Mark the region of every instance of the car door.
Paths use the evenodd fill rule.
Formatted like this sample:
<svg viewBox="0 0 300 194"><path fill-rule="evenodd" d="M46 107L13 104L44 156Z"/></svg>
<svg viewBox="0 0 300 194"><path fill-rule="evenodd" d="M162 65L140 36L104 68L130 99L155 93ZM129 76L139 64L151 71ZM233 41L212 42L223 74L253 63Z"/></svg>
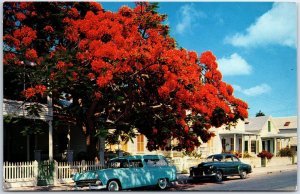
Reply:
<svg viewBox="0 0 300 194"><path fill-rule="evenodd" d="M118 159L110 162L109 167L110 167L105 174L105 178L108 180L114 179L118 179L121 183L122 188L130 188L132 184L132 179L135 179L135 175L129 167L128 162L128 160L124 159Z"/></svg>
<svg viewBox="0 0 300 194"><path fill-rule="evenodd" d="M130 168L133 178L131 181L131 183L133 186L134 187L138 187L145 186L146 184L145 171L144 166L142 162L142 160L138 159L134 159L136 160L129 160Z"/></svg>
<svg viewBox="0 0 300 194"><path fill-rule="evenodd" d="M233 174L239 174L239 170L241 162L240 161L236 156L232 156L233 164Z"/></svg>
<svg viewBox="0 0 300 194"><path fill-rule="evenodd" d="M144 176L146 180L147 185L155 185L157 183L157 179L158 175L161 170L157 165L157 161L159 160L153 158L149 158L144 160L145 166L145 172Z"/></svg>
<svg viewBox="0 0 300 194"><path fill-rule="evenodd" d="M223 165L224 171L223 169L224 175L230 175L234 174L234 171L235 165L232 159L232 156L230 155L225 155L223 161Z"/></svg>

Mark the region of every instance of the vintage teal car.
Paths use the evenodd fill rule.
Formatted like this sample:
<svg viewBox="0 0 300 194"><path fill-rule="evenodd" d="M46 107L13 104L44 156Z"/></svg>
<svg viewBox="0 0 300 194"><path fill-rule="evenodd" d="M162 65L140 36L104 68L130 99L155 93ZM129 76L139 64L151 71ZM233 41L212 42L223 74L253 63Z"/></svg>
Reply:
<svg viewBox="0 0 300 194"><path fill-rule="evenodd" d="M246 175L252 172L252 170L251 166L240 161L235 155L231 154L217 154L207 157L206 161L201 163L197 166L193 167L190 168L190 175L193 179L206 178L213 178L216 182L220 182L221 181L228 176L240 176L240 178L244 179L248 176Z"/></svg>
<svg viewBox="0 0 300 194"><path fill-rule="evenodd" d="M108 168L100 170L83 172L74 174L73 179L77 187L85 187L87 186L91 189L106 189L110 191L114 191L124 189L155 185L159 187L157 188L163 189L167 188L168 184L169 183L177 180L176 170L175 166L169 164L165 157L160 155L137 155L133 156L127 156L115 158L111 159L108 163Z"/></svg>

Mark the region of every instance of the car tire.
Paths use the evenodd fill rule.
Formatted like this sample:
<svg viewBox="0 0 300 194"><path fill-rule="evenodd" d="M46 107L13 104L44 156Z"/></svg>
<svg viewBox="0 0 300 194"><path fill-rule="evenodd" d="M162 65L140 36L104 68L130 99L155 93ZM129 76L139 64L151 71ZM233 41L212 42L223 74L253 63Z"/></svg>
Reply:
<svg viewBox="0 0 300 194"><path fill-rule="evenodd" d="M244 170L243 169L240 173L240 178L242 179L246 179L247 177L247 172Z"/></svg>
<svg viewBox="0 0 300 194"><path fill-rule="evenodd" d="M163 190L167 188L168 182L166 178L161 178L160 180L159 178L157 185L160 190Z"/></svg>
<svg viewBox="0 0 300 194"><path fill-rule="evenodd" d="M121 190L121 186L118 181L114 180L112 180L108 182L107 189L109 191L120 191Z"/></svg>
<svg viewBox="0 0 300 194"><path fill-rule="evenodd" d="M223 179L223 175L222 171L218 170L216 171L215 180L217 182L221 182Z"/></svg>

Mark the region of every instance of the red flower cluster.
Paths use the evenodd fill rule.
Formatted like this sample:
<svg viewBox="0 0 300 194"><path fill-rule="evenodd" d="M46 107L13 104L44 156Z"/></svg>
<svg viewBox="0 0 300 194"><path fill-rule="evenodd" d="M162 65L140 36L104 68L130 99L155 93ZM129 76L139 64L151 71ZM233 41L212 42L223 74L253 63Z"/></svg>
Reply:
<svg viewBox="0 0 300 194"><path fill-rule="evenodd" d="M273 154L265 150L261 150L263 151L261 152L256 156L263 158L271 159L273 156Z"/></svg>
<svg viewBox="0 0 300 194"><path fill-rule="evenodd" d="M27 98L31 98L37 94L44 95L45 91L47 90L46 87L47 86L41 85L37 85L37 86L29 88L27 88L27 89L23 91L24 96Z"/></svg>
<svg viewBox="0 0 300 194"><path fill-rule="evenodd" d="M47 25L47 26L44 27L44 30L49 33L55 32L54 31L54 30L52 26Z"/></svg>
<svg viewBox="0 0 300 194"><path fill-rule="evenodd" d="M34 61L38 58L37 53L34 49L30 49L26 51L25 55L26 59L30 61Z"/></svg>

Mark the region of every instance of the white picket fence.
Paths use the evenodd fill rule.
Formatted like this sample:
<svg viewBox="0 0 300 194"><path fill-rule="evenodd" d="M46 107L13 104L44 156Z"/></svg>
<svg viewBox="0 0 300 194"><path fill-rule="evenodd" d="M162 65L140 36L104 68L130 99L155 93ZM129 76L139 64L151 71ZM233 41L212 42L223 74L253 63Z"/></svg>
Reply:
<svg viewBox="0 0 300 194"><path fill-rule="evenodd" d="M93 161L84 161L80 162L77 161L73 162L55 162L55 172L54 177L57 177L54 179L55 183L61 184L64 183L68 183L72 182L72 174L76 172L82 172L92 170L96 170L105 168L105 166L103 166L98 163L98 164Z"/></svg>
<svg viewBox="0 0 300 194"><path fill-rule="evenodd" d="M4 188L20 187L25 186L36 186L38 181L38 161L29 161L27 162L3 162L3 184ZM72 174L76 172L82 172L90 170L96 170L105 168L106 167L92 161L72 162L56 162L55 160L54 166L54 170L53 174L54 180L54 185L65 183L72 183Z"/></svg>
<svg viewBox="0 0 300 194"><path fill-rule="evenodd" d="M5 180L7 182L24 181L28 181L33 180L37 177L38 169L38 162L36 161L30 161L28 162L4 162L3 173L3 180Z"/></svg>

